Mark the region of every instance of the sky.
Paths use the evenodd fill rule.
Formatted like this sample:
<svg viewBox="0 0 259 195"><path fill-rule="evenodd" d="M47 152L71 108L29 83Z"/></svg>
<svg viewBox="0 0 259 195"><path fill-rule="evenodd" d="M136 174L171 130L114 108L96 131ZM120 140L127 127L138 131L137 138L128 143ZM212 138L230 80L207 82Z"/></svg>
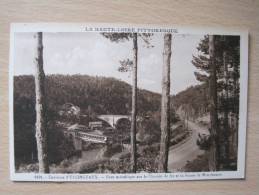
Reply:
<svg viewBox="0 0 259 195"><path fill-rule="evenodd" d="M132 81L130 72L122 73L117 70L120 65L119 61L127 58L132 59L133 57L132 49L133 45L132 40L116 43L109 40L104 37L99 33L91 32L83 32L79 33L69 32L67 33L43 33L43 52L44 68L45 74L84 74L94 76L98 76L113 77L131 84ZM204 35L178 35L172 35L171 75L171 94L176 94L181 91L192 85L199 84L194 75L195 67L191 64L192 55L198 55L197 46ZM152 36L150 42L153 48L148 48L140 36L138 39L138 87L144 89L159 93L161 93L162 67L163 63L163 34L159 33ZM14 40L14 75L31 75L35 73L36 42L35 33L16 33Z"/></svg>

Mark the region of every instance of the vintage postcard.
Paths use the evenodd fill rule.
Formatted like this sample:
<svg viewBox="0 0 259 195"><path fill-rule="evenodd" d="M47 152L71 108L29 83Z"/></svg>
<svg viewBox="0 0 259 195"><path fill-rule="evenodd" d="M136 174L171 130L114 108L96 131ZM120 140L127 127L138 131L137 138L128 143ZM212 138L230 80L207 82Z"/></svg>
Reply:
<svg viewBox="0 0 259 195"><path fill-rule="evenodd" d="M247 30L197 27L109 24L41 23L18 23L11 25L9 82L10 132L10 179L15 181L159 181L221 179L238 179L245 178L246 124L247 106L248 54L248 34Z"/></svg>

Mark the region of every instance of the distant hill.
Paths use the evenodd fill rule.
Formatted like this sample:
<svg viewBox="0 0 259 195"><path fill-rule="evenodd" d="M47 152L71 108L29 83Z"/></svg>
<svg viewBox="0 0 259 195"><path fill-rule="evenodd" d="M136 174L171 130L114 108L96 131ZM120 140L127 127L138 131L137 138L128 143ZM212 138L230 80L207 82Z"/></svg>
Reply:
<svg viewBox="0 0 259 195"><path fill-rule="evenodd" d="M131 110L131 86L127 83L117 79L108 77L96 77L84 75L48 75L46 78L46 91L47 103L49 110L56 111L60 110L62 106L67 103L71 103L76 106L80 107L81 110L89 110L97 114L130 114ZM192 86L172 97L172 106L178 113L184 110L188 111L190 116L201 116L208 111L208 93L206 85L195 85L197 86ZM35 99L34 80L33 76L14 76L14 107L21 106L28 109L33 110L35 103ZM138 112L140 115L148 113L159 112L160 110L161 98L160 94L141 89L139 89L138 98Z"/></svg>
<svg viewBox="0 0 259 195"><path fill-rule="evenodd" d="M89 109L97 114L129 114L131 110L131 86L124 82L113 78L103 77L95 77L83 75L48 75L46 78L46 90L47 104L49 109L58 110L63 105L68 102L80 107L80 109L85 110ZM29 103L33 106L35 103L34 80L33 76L14 76L14 101L15 105L21 105L21 101ZM140 89L138 96L138 110L140 114L149 111L151 112L160 110L161 95L145 90Z"/></svg>
<svg viewBox="0 0 259 195"><path fill-rule="evenodd" d="M172 97L172 104L178 115L184 115L186 111L187 112L190 118L194 119L199 117L202 116L208 112L208 88L206 85L202 84L202 85L191 86L185 90L180 92L176 95Z"/></svg>

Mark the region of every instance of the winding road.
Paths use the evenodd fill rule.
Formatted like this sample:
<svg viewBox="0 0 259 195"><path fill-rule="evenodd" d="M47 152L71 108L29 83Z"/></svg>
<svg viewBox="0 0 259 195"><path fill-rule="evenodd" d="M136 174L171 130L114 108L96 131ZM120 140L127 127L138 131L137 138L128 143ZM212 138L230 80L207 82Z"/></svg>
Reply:
<svg viewBox="0 0 259 195"><path fill-rule="evenodd" d="M185 166L186 163L189 159L189 161L193 160L199 155L203 154L205 152L202 150L200 150L196 143L197 138L199 133L202 134L209 134L208 130L203 126L190 121L188 121L188 128L192 130L192 134L188 141L187 141L181 145L175 148L171 148L169 152L168 165L168 170L171 172L176 172L180 169Z"/></svg>

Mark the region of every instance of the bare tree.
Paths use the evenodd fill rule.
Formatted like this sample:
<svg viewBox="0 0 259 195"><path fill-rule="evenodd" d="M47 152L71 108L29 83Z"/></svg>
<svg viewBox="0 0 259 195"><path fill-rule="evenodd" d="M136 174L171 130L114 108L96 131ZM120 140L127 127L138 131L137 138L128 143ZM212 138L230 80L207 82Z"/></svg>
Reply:
<svg viewBox="0 0 259 195"><path fill-rule="evenodd" d="M46 112L45 91L45 75L43 67L43 43L42 39L43 37L42 32L38 32L36 35L37 43L37 51L36 64L35 83L36 105L36 137L38 154L39 168L39 172L42 173L49 173L49 168L48 157L47 148L46 117Z"/></svg>
<svg viewBox="0 0 259 195"><path fill-rule="evenodd" d="M164 37L164 43L163 62L162 91L161 112L161 136L160 149L160 153L158 167L158 171L161 172L167 172L168 166L169 140L170 142L170 69L171 49L171 41L172 37L171 34L165 34Z"/></svg>

